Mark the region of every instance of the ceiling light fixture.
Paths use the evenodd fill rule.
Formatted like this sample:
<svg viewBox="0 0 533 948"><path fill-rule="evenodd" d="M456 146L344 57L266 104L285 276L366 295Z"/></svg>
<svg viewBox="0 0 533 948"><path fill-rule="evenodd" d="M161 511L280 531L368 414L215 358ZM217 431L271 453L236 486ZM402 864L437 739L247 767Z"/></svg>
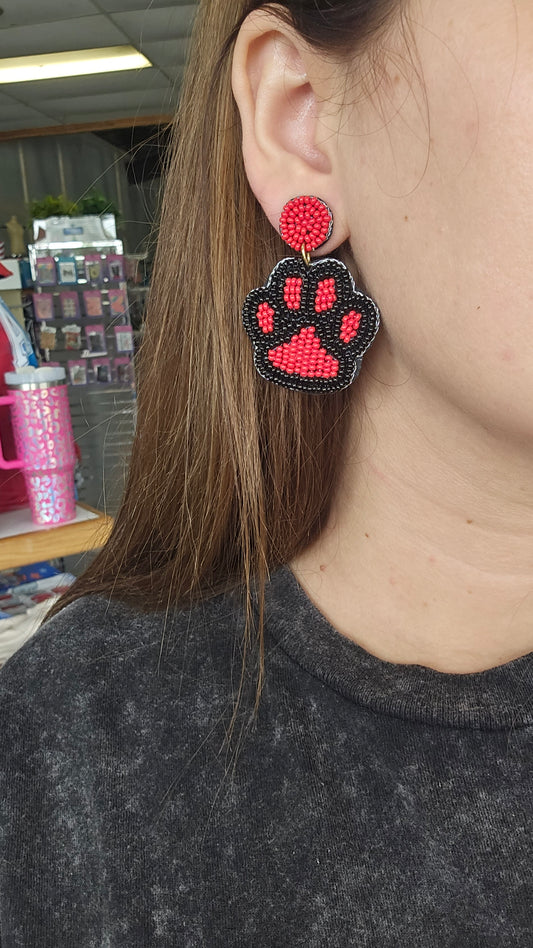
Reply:
<svg viewBox="0 0 533 948"><path fill-rule="evenodd" d="M27 56L23 57L0 59L0 84L42 80L146 68L152 66L151 62L132 46L118 46L112 47Z"/></svg>

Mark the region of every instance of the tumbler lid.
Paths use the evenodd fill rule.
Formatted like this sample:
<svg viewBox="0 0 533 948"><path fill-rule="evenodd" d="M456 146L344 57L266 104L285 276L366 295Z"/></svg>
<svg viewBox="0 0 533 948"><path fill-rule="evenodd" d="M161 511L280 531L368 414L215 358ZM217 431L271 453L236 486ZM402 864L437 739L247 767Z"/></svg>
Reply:
<svg viewBox="0 0 533 948"><path fill-rule="evenodd" d="M57 382L65 380L66 376L66 372L64 368L58 367L43 367L37 368L27 367L14 371L6 372L4 376L6 385L11 386Z"/></svg>

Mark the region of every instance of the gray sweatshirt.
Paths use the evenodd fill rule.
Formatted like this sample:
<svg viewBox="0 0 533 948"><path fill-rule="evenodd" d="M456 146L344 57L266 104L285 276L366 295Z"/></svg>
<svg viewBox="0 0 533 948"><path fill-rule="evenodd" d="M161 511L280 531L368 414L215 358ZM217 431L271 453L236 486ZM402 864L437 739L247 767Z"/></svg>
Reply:
<svg viewBox="0 0 533 948"><path fill-rule="evenodd" d="M81 599L50 620L0 670L0 927L2 948L285 948L418 948L533 948L532 762L533 758L533 653L494 669L470 675L450 675L416 665L395 665L378 659L336 631L316 609L286 566L273 575L267 589L265 685L257 718L253 718L254 677L251 669L229 753L224 740L240 678L243 617L236 595L218 596L188 610L145 615L97 595Z"/></svg>

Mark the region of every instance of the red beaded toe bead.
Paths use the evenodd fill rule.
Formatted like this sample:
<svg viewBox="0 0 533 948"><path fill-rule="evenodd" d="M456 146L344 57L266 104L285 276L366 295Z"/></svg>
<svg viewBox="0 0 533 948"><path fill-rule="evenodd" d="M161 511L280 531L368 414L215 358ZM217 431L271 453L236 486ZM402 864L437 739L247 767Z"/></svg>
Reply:
<svg viewBox="0 0 533 948"><path fill-rule="evenodd" d="M315 312L319 313L332 309L337 299L335 284L335 278L328 278L324 280L319 281L315 299Z"/></svg>
<svg viewBox="0 0 533 948"><path fill-rule="evenodd" d="M289 309L296 310L300 309L302 288L302 277L288 277L284 286L284 299L286 304Z"/></svg>
<svg viewBox="0 0 533 948"><path fill-rule="evenodd" d="M256 315L258 323L264 333L269 333L273 331L274 325L273 316L274 318L274 310L269 306L268 302L264 302L259 305Z"/></svg>
<svg viewBox="0 0 533 948"><path fill-rule="evenodd" d="M344 315L341 325L339 337L342 341L348 344L357 334L362 317L362 314L351 310L350 312Z"/></svg>

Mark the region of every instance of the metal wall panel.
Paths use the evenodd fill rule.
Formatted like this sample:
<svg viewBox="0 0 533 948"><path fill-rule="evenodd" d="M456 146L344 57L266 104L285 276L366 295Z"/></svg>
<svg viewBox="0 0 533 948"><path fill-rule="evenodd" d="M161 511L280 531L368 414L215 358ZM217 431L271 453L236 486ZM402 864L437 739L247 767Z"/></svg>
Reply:
<svg viewBox="0 0 533 948"><path fill-rule="evenodd" d="M100 390L95 386L75 388L69 385L69 395L74 435L82 454L82 471L84 483L79 489L79 499L113 516L117 513L122 495L135 427L135 402L131 390L118 386Z"/></svg>

